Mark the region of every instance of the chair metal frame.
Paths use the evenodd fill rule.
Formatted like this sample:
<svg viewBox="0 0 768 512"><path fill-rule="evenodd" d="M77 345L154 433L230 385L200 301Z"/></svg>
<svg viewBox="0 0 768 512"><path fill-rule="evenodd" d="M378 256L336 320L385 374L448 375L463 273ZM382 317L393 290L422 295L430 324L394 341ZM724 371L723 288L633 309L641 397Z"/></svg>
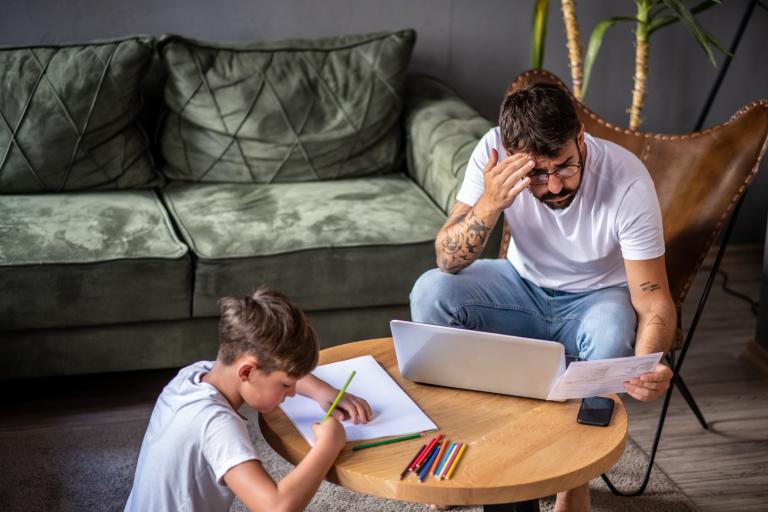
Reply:
<svg viewBox="0 0 768 512"><path fill-rule="evenodd" d="M655 458L659 445L671 397L675 388L679 391L696 417L703 429L709 430L709 426L701 410L683 379L680 373L684 360L694 335L719 269L746 194L746 192L735 205L724 233L712 267L707 278L704 289L699 299L698 305L676 361L674 348L666 357L674 372L672 383L665 396L657 426L648 462L641 485L635 491L621 491L613 484L607 474L601 475L605 483L614 494L619 496L630 497L642 495L647 487ZM768 9L765 5L755 0L750 0L742 17L730 48L730 53L725 59L695 126L693 131L698 131L702 128L708 114L725 76L756 5Z"/></svg>
<svg viewBox="0 0 768 512"><path fill-rule="evenodd" d="M647 488L658 448L670 401L675 387L678 389L704 429L709 431L709 426L702 412L684 381L680 373L684 360L694 335L716 277L745 196L743 195L734 208L723 236L722 242L716 254L714 263L706 281L704 289L699 299L698 305L680 351L679 357L675 358L674 350L667 355L667 360L673 369L672 384L666 392L647 465L641 485L635 491L621 491L612 483L606 472L600 476L613 493L618 496L631 497L642 495Z"/></svg>

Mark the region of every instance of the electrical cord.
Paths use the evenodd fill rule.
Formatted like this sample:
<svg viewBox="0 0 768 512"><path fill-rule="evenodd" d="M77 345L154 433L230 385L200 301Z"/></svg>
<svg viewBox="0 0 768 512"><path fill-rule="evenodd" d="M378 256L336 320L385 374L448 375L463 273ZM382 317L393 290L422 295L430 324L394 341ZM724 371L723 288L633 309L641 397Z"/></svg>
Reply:
<svg viewBox="0 0 768 512"><path fill-rule="evenodd" d="M724 292L748 303L753 314L756 318L758 315L759 305L759 301L754 301L751 297L728 286L729 276L724 270L718 268L717 275L723 278L721 287ZM702 267L701 270L707 271L711 271L711 267Z"/></svg>

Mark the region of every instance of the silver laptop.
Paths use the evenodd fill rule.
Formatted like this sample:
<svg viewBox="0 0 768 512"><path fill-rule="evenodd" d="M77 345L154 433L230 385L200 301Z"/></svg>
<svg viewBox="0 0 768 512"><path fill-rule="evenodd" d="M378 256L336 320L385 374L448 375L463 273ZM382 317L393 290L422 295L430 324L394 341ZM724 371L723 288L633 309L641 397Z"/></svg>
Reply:
<svg viewBox="0 0 768 512"><path fill-rule="evenodd" d="M400 373L403 378L423 383L541 399L546 399L555 381L565 370L565 354L563 345L556 342L403 321L393 320L390 325Z"/></svg>

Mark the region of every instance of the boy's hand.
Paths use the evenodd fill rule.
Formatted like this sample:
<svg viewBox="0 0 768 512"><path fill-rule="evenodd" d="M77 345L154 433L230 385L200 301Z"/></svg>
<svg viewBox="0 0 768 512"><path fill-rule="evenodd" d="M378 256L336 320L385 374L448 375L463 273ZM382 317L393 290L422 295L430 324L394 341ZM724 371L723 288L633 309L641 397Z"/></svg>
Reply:
<svg viewBox="0 0 768 512"><path fill-rule="evenodd" d="M320 405L323 411L327 411L330 407L338 394L339 390L328 384L311 373L297 381L296 388L297 392L314 400ZM373 413L367 401L350 393L345 393L331 415L340 421L349 419L355 424L363 423L364 424L373 419Z"/></svg>
<svg viewBox="0 0 768 512"><path fill-rule="evenodd" d="M366 424L373 418L373 414L369 404L366 400L350 393L345 393L334 410L330 415L341 421L351 420L353 424ZM334 390L333 396L327 397L319 403L326 412L332 404L338 391Z"/></svg>
<svg viewBox="0 0 768 512"><path fill-rule="evenodd" d="M315 436L317 443L328 443L335 449L339 451L343 448L346 442L346 434L344 429L337 419L331 416L328 419L321 423L317 423L310 425Z"/></svg>

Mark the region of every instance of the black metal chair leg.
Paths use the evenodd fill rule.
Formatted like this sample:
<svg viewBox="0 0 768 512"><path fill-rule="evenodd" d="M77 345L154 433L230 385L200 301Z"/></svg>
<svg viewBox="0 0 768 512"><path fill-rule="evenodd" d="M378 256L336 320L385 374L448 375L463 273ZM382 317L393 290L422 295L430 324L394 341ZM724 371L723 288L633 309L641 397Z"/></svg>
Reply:
<svg viewBox="0 0 768 512"><path fill-rule="evenodd" d="M674 386L670 386L665 396L651 450L642 483L636 490L628 492L623 492L617 489L611 481L608 475L604 473L600 475L613 494L626 497L639 496L644 492L649 482L653 465L660 441L664 423L668 409Z"/></svg>
<svg viewBox="0 0 768 512"><path fill-rule="evenodd" d="M673 380L673 382L680 392L697 418L702 427L706 430L710 429L695 399L680 375L677 375Z"/></svg>
<svg viewBox="0 0 768 512"><path fill-rule="evenodd" d="M743 194L731 212L730 219L721 240L721 245L718 251L696 311L681 350L679 358L675 365L674 353L668 356L672 368L674 372L673 383L666 393L647 466L641 487L632 492L622 492L617 489L610 480L606 473L601 476L611 491L616 495L628 497L641 495L645 490L649 481L651 472L660 440L670 400L675 386L679 389L704 428L709 429L701 412L686 385L679 376L683 362L699 320L727 246L740 209L744 201ZM698 121L695 130L700 130L707 116L713 100L717 93L723 78L735 53L747 24L751 18L754 7L759 3L762 8L767 7L756 0L750 0L746 8L727 56Z"/></svg>

